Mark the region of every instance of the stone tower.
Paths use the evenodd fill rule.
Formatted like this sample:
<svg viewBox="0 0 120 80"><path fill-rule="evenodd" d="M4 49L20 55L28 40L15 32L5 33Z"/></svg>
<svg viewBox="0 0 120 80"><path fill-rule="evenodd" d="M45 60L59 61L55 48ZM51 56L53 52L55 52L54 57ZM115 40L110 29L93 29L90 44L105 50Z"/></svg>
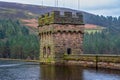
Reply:
<svg viewBox="0 0 120 80"><path fill-rule="evenodd" d="M83 52L82 46L84 30L83 17L81 13L77 13L73 14L72 12L64 12L54 11L52 12L51 12L41 16L40 17L38 23L39 21L39 27L38 25L40 40L40 62L43 63L57 63L64 62L64 55L75 55L82 54Z"/></svg>

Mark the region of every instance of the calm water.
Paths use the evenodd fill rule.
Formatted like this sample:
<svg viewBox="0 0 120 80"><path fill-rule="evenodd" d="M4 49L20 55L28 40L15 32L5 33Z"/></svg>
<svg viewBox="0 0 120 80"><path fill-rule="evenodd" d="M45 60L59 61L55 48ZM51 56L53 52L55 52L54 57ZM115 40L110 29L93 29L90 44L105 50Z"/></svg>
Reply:
<svg viewBox="0 0 120 80"><path fill-rule="evenodd" d="M15 61L0 61L0 80L120 80L120 71L116 70L111 70L99 69L99 71L97 71L94 69L84 69L78 66L55 66L45 65L41 65L34 63L21 62Z"/></svg>

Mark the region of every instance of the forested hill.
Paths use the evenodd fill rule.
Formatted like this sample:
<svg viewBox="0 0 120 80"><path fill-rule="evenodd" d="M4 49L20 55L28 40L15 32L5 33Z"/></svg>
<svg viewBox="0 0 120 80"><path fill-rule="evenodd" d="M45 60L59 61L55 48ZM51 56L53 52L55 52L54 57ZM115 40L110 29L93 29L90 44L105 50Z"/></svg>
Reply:
<svg viewBox="0 0 120 80"><path fill-rule="evenodd" d="M37 29L29 27L23 24L20 20L31 19L32 19L32 21L38 18L40 14L43 14L50 11L57 10L63 11L67 11L78 12L75 10L65 8L61 8L51 7L41 6L22 4L16 3L0 2L0 57L9 58L25 58L23 59L29 58L34 59L39 57L39 40L38 36L35 32ZM90 34L85 34L84 43L84 53L91 54L98 54L96 53L102 54L106 54L104 53L111 54L120 54L120 17L116 18L117 17L107 16L109 17L95 15L83 11L79 11L83 13L84 17L84 22L86 23L93 24L106 27L106 31L105 29L102 33Z"/></svg>
<svg viewBox="0 0 120 80"><path fill-rule="evenodd" d="M8 19L0 19L0 58L21 58L23 59L30 58L34 59L32 58L38 58L39 48L39 43L37 35L33 34L30 34L30 32L27 28L26 26L22 25L21 24L18 20Z"/></svg>
<svg viewBox="0 0 120 80"><path fill-rule="evenodd" d="M36 18L36 20L39 16L40 15L50 11L57 10L61 11L65 11L78 12L75 10L74 10L66 8L58 8L54 7L42 6L31 5L25 4L16 3L2 2L0 0L0 18L10 18L14 19L12 18L18 19L22 18L27 19ZM79 11L80 12L82 12L84 16L84 21L85 23L94 24L106 27L108 27L112 25L114 26L114 23L116 24L115 26L119 26L120 24L120 17L118 18L110 16L107 17L101 16L96 15L88 13L83 11ZM117 24L115 23L119 23L119 25Z"/></svg>

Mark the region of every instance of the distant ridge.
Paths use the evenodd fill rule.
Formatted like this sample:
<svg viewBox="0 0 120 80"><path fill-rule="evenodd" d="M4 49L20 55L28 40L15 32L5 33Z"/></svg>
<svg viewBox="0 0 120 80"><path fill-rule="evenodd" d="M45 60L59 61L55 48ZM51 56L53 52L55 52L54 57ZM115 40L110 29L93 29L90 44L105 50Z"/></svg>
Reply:
<svg viewBox="0 0 120 80"><path fill-rule="evenodd" d="M84 20L84 23L87 24L92 24L101 26L105 27L109 27L110 25L106 23L109 22L110 22L108 17L101 16L92 14L87 12L74 10L73 9L65 8L52 7L46 6L42 6L27 4L16 3L10 2L6 2L0 1L0 18L1 18L5 19L3 18L19 19L19 20L24 19L33 19L31 20L35 19L37 20L40 15L48 12L52 11L56 10L55 11L59 10L60 11L64 11L75 12L73 13L77 12L81 12L82 13L84 17L83 16ZM115 17L110 16L111 19L111 17L113 18ZM30 25L32 24L27 24Z"/></svg>
<svg viewBox="0 0 120 80"><path fill-rule="evenodd" d="M27 4L16 3L10 2L4 2L0 1L0 11L3 11L6 12L4 11L10 11L7 13L7 12L3 15L2 13L3 12L0 12L1 15L0 16L1 18L1 16L5 17L9 17L11 16L8 16L9 15L7 14L11 15L13 16L11 17L23 18L28 18L35 17L36 18L40 15L54 10L57 11L57 10L62 11L79 12L76 10L75 10L67 8L60 8L56 7L42 6ZM83 11L78 11L81 12L85 15L94 15ZM10 13L11 10L11 14ZM13 11L13 15L12 13ZM4 16L6 15L7 15L7 16Z"/></svg>

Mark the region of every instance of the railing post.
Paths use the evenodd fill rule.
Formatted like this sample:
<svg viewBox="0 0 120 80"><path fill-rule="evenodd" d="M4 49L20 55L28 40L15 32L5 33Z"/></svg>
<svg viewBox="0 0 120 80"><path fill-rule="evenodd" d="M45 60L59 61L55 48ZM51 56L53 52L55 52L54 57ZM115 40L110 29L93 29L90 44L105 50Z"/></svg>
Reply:
<svg viewBox="0 0 120 80"><path fill-rule="evenodd" d="M96 55L96 70L98 70L98 55Z"/></svg>

